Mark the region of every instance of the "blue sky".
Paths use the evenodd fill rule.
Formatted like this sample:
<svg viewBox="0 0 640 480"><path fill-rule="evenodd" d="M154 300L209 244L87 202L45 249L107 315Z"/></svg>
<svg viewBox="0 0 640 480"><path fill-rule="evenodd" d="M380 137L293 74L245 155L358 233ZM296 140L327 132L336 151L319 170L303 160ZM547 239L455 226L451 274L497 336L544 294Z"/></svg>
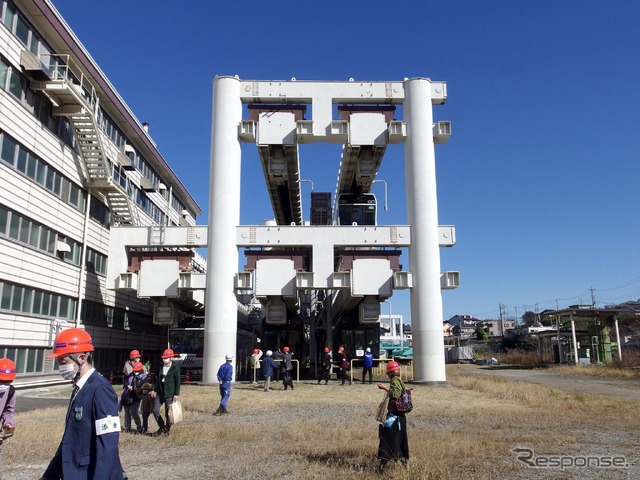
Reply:
<svg viewBox="0 0 640 480"><path fill-rule="evenodd" d="M497 318L500 304L506 305L509 315L594 301L598 306L640 298L639 223L640 135L640 2L575 0L501 1L423 1L225 2L194 0L189 2L101 0L53 0L55 5L139 119L150 124L150 132L161 152L206 212L198 221L206 224L210 138L212 81L215 75L238 75L241 79L356 80L396 80L419 76L448 82L448 103L434 108L435 120L451 120L453 135L447 144L436 146L440 224L456 225L458 245L442 251L442 270L460 270L461 288L443 292L444 318L466 313L482 318ZM255 146L243 146L242 224L255 224L272 217ZM389 147L378 178L388 182L389 210L380 209L379 224L406 224L402 145ZM302 176L313 181L315 191L335 191L340 147L319 145L301 147ZM391 297L392 311L411 319L407 293ZM310 184L303 184L305 217L308 213ZM382 199L381 183L373 191Z"/></svg>

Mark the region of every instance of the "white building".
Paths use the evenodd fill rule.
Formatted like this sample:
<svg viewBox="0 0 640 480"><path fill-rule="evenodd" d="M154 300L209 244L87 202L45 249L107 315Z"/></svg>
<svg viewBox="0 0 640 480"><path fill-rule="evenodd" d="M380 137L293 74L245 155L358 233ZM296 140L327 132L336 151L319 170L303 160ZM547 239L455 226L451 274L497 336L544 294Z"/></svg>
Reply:
<svg viewBox="0 0 640 480"><path fill-rule="evenodd" d="M84 327L92 334L96 350L96 365L101 370L120 367L131 348L141 349L145 360L166 346L166 329L153 323L154 304L131 293L116 291L106 285L106 269L111 225L194 225L200 208L159 152L144 126L138 121L49 0L0 0L0 357L7 356L16 362L20 382L53 373L54 362L45 358L59 329L74 326ZM184 312L195 306L184 299Z"/></svg>

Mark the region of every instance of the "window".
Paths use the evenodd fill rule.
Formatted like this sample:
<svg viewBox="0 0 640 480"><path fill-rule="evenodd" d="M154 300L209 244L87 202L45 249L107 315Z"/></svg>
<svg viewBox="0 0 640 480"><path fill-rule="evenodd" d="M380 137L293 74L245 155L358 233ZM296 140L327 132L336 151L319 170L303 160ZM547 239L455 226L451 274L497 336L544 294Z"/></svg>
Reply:
<svg viewBox="0 0 640 480"><path fill-rule="evenodd" d="M15 96L18 100L22 100L22 93L24 88L24 84L23 80L20 76L15 70L11 70L9 74L9 80L8 91Z"/></svg>
<svg viewBox="0 0 640 480"><path fill-rule="evenodd" d="M3 286L2 291L2 295L1 299L0 306L3 309L10 310L11 305L11 301L12 287L11 285L4 283Z"/></svg>
<svg viewBox="0 0 640 480"><path fill-rule="evenodd" d="M3 161L4 161L13 167L15 157L16 143L7 137L3 135L2 142L2 150L0 155Z"/></svg>
<svg viewBox="0 0 640 480"><path fill-rule="evenodd" d="M21 15L18 15L15 32L16 35L27 47L29 43L29 27Z"/></svg>
<svg viewBox="0 0 640 480"><path fill-rule="evenodd" d="M22 287L14 286L13 291L12 300L12 304L11 309L14 310L20 310L21 306L22 299L23 289Z"/></svg>
<svg viewBox="0 0 640 480"><path fill-rule="evenodd" d="M23 294L21 311L27 313L31 313L31 302L32 298L33 290L29 289L25 289Z"/></svg>
<svg viewBox="0 0 640 480"><path fill-rule="evenodd" d="M6 8L4 17L3 22L6 27L11 31L13 31L13 26L15 15L16 13L15 8L11 3L7 2L6 4Z"/></svg>
<svg viewBox="0 0 640 480"><path fill-rule="evenodd" d="M0 207L0 235L6 235L6 228L8 215L8 211L4 208Z"/></svg>

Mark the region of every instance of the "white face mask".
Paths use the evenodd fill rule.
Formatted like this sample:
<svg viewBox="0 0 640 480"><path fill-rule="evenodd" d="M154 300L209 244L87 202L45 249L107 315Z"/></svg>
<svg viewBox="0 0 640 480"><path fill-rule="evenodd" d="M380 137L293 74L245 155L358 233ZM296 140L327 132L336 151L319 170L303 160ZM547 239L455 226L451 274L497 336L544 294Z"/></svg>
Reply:
<svg viewBox="0 0 640 480"><path fill-rule="evenodd" d="M59 368L59 373L62 377L63 379L67 380L71 380L76 376L77 370L76 366L77 367L75 363L69 363L71 364L60 365Z"/></svg>
<svg viewBox="0 0 640 480"><path fill-rule="evenodd" d="M0 384L0 394L4 393L9 390L10 386L9 384Z"/></svg>
<svg viewBox="0 0 640 480"><path fill-rule="evenodd" d="M165 365L169 365L171 364L171 360L172 359L167 358L163 359L164 366Z"/></svg>

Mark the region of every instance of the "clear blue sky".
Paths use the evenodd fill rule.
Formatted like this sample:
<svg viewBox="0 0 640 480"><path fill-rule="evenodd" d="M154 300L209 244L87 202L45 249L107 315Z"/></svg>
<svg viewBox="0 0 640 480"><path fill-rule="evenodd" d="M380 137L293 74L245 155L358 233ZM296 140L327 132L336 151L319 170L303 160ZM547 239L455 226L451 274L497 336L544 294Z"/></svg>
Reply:
<svg viewBox="0 0 640 480"><path fill-rule="evenodd" d="M442 251L442 270L460 270L461 288L443 292L444 319L459 313L495 319L502 303L510 315L579 303L591 303L592 293L597 306L640 298L640 223L637 218L640 195L640 2L575 0L501 1L423 1L225 2L194 0L188 2L111 0L54 0L56 6L139 119L150 124L150 132L161 152L206 212L198 221L206 224L211 114L212 79L217 75L238 75L241 79L356 80L397 80L420 76L448 82L448 103L434 108L435 120L452 120L453 135L447 144L436 146L440 224L456 225L458 245ZM272 217L255 146L243 146L242 224L255 224ZM389 211L380 210L380 224L406 224L402 145L390 146L378 177L389 185ZM335 191L340 147L316 145L301 147L302 177L313 180L315 191ZM393 313L411 319L407 293L391 297ZM305 218L308 212L310 184L303 184ZM380 183L373 190L382 199Z"/></svg>

